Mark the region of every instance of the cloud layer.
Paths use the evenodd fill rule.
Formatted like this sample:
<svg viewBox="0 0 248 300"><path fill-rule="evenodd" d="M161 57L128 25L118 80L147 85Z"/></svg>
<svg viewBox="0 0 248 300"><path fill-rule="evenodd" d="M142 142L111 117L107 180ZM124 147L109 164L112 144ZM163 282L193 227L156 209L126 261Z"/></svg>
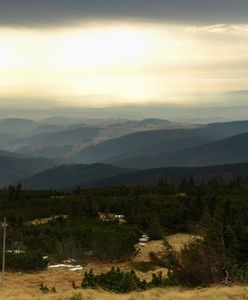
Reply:
<svg viewBox="0 0 248 300"><path fill-rule="evenodd" d="M244 0L10 0L6 1L2 1L0 8L0 26L54 26L90 20L91 19L104 19L108 20L115 19L136 19L167 22L172 23L201 24L219 24L223 23L230 24L236 24L247 23L248 7L248 1Z"/></svg>

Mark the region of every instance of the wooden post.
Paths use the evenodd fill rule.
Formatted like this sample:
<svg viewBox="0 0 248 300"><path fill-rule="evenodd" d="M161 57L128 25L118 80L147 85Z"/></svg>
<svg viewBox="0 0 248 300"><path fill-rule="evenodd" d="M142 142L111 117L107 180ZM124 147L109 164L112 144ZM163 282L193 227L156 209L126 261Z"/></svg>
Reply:
<svg viewBox="0 0 248 300"><path fill-rule="evenodd" d="M5 262L6 246L6 230L7 226L6 217L4 218L3 229L3 245L2 260L2 287L4 284L4 280L5 266Z"/></svg>

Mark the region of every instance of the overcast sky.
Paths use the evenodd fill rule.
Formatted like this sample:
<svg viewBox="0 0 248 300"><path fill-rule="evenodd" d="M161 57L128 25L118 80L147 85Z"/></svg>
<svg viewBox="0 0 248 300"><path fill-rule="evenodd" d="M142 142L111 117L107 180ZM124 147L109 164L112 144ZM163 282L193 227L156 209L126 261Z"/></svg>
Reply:
<svg viewBox="0 0 248 300"><path fill-rule="evenodd" d="M89 19L97 19L101 18L108 19L133 18L166 22L186 23L191 24L203 24L230 23L234 24L247 23L248 7L248 1L244 0L10 0L6 1L1 1L0 18L1 25L35 26L41 24L46 26L53 25L60 23L72 23Z"/></svg>
<svg viewBox="0 0 248 300"><path fill-rule="evenodd" d="M0 108L13 107L25 105L32 107L37 105L44 106L100 106L133 103L208 103L230 103L230 92L247 90L248 82L248 1L244 0L110 0L7 0L0 4ZM244 103L243 93L240 101ZM240 100L236 96L235 103Z"/></svg>

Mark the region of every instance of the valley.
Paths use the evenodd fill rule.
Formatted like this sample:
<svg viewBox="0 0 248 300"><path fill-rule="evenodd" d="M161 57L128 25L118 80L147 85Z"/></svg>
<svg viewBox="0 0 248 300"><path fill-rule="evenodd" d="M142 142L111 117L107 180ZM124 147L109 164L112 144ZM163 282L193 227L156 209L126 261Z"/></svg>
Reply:
<svg viewBox="0 0 248 300"><path fill-rule="evenodd" d="M244 175L246 171L246 164L248 160L247 141L248 121L242 121L215 123L204 125L190 124L186 125L159 119L149 119L138 121L129 121L123 120L123 123L111 120L99 124L99 121L88 121L91 127L81 124L67 125L62 123L41 125L35 121L15 119L9 119L1 121L4 125L1 130L2 134L11 136L15 130L19 137L7 142L3 140L4 146L0 153L0 157L4 162L0 171L0 186L4 187L8 185L22 183L26 188L43 189L56 189L65 190L72 189L78 186L85 187L94 187L115 184L149 184L158 184L159 180L165 177L177 183L184 178L191 176L198 182L203 181L215 176L224 180L230 180L236 176ZM132 178L132 182L128 182L127 178ZM178 172L182 175L174 175ZM64 176L67 172L68 176Z"/></svg>

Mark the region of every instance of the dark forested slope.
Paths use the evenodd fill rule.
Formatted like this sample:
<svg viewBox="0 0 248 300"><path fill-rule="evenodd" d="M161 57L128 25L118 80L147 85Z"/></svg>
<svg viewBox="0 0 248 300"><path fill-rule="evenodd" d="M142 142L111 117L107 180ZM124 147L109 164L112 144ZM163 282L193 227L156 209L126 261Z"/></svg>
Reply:
<svg viewBox="0 0 248 300"><path fill-rule="evenodd" d="M99 164L85 165L65 165L53 168L37 174L28 178L21 180L22 186L27 189L39 190L46 189L66 189L72 187L82 186L85 185L90 186L92 182L105 178L111 178L111 177L130 172L130 170L122 168L98 163Z"/></svg>
<svg viewBox="0 0 248 300"><path fill-rule="evenodd" d="M16 156L12 153L8 154L9 153L2 152L0 155L0 187L3 187L16 181L24 177L32 175L36 173L53 167L58 164L56 161L43 158L35 158L20 156Z"/></svg>

